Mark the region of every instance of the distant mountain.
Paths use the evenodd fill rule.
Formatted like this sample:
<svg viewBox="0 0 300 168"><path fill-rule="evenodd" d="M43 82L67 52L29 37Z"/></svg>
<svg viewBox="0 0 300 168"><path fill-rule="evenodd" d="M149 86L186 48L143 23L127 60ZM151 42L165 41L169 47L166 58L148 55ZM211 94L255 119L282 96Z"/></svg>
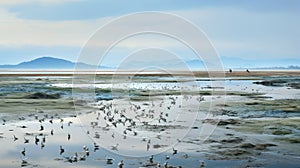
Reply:
<svg viewBox="0 0 300 168"><path fill-rule="evenodd" d="M228 69L228 68L241 69L249 68L256 69L300 69L300 59L290 59L256 60L251 60L239 58L231 57L220 57L223 64L223 68ZM77 63L66 60L57 58L49 57L42 57L29 61L25 62L15 65L0 65L0 69L74 69ZM173 60L167 61L159 61L147 62L147 60L143 61L134 61L128 64L128 66L122 68L129 69L138 69L151 65L162 68L169 69L179 70L188 68L192 70L201 70L205 69L205 65L203 63L200 59L193 59L191 60L181 61L177 60L171 61ZM78 69L96 69L94 68L103 69L114 69L113 67L109 67L103 66L97 67L96 65L92 65L84 63L78 63L77 66Z"/></svg>
<svg viewBox="0 0 300 168"><path fill-rule="evenodd" d="M279 59L273 58L275 59L256 59L258 60L252 59L245 59L233 57L226 57L222 56L221 59L223 63L224 67L229 68L271 68L278 67L276 68L283 67L287 69L291 69L295 66L300 66L300 59L295 59L297 58L291 59L285 59L283 58Z"/></svg>
<svg viewBox="0 0 300 168"><path fill-rule="evenodd" d="M245 59L233 57L221 57L222 65L223 63L223 68L227 69L230 68L242 69L246 68L261 69L299 69L300 67L300 59L265 59L255 60ZM197 59L192 59L194 60L190 60L186 61L186 64L192 69L204 69L204 65L202 61Z"/></svg>
<svg viewBox="0 0 300 168"><path fill-rule="evenodd" d="M74 69L74 68L76 65L76 63L66 60L57 58L49 57L41 57L27 62L23 62L19 64L15 65L0 65L0 68L3 69ZM97 68L97 66L83 63L78 63L77 66L77 68L84 69L88 69ZM110 67L106 67L102 66L98 68L106 69Z"/></svg>
<svg viewBox="0 0 300 168"><path fill-rule="evenodd" d="M300 70L300 66L295 66L291 65L287 67L278 66L274 67L267 67L253 68L254 69L282 69L282 70L286 69L289 70L287 69L294 70Z"/></svg>

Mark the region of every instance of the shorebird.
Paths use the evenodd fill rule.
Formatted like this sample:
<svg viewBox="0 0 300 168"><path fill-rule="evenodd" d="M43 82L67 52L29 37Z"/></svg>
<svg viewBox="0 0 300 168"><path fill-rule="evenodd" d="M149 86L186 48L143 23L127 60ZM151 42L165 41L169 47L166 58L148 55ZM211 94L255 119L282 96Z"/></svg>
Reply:
<svg viewBox="0 0 300 168"><path fill-rule="evenodd" d="M83 157L79 157L79 161L85 161L86 159L86 155L81 156Z"/></svg>
<svg viewBox="0 0 300 168"><path fill-rule="evenodd" d="M26 139L24 136L24 144L27 143L29 143L29 139Z"/></svg>
<svg viewBox="0 0 300 168"><path fill-rule="evenodd" d="M124 164L122 159L118 164L118 168L123 168Z"/></svg>
<svg viewBox="0 0 300 168"><path fill-rule="evenodd" d="M76 151L73 157L72 156L72 161L75 162L79 161L78 160L78 155Z"/></svg>
<svg viewBox="0 0 300 168"><path fill-rule="evenodd" d="M111 145L111 150L115 150L118 151L118 148L116 148L120 145L117 143L116 145L112 146Z"/></svg>
<svg viewBox="0 0 300 168"><path fill-rule="evenodd" d="M42 141L44 144L46 141L46 136L44 134Z"/></svg>
<svg viewBox="0 0 300 168"><path fill-rule="evenodd" d="M200 168L204 168L205 166L205 165L204 161L201 161Z"/></svg>
<svg viewBox="0 0 300 168"><path fill-rule="evenodd" d="M97 150L99 150L99 145L97 145L94 141L94 152Z"/></svg>
<svg viewBox="0 0 300 168"><path fill-rule="evenodd" d="M14 135L13 134L14 141L17 141L19 139Z"/></svg>
<svg viewBox="0 0 300 168"><path fill-rule="evenodd" d="M164 164L164 168L168 168L168 162L165 162Z"/></svg>
<svg viewBox="0 0 300 168"><path fill-rule="evenodd" d="M43 131L44 129L43 124L42 126L41 124L40 129L39 131Z"/></svg>
<svg viewBox="0 0 300 168"><path fill-rule="evenodd" d="M68 132L68 140L72 139L71 138L71 136Z"/></svg>
<svg viewBox="0 0 300 168"><path fill-rule="evenodd" d="M39 141L38 137L35 135L35 144L37 145Z"/></svg>
<svg viewBox="0 0 300 168"><path fill-rule="evenodd" d="M46 146L45 145L42 141L41 145L41 149L42 149Z"/></svg>
<svg viewBox="0 0 300 168"><path fill-rule="evenodd" d="M67 160L65 161L68 162L72 163L73 161L71 157L63 157Z"/></svg>
<svg viewBox="0 0 300 168"><path fill-rule="evenodd" d="M173 148L173 155L177 154L177 150Z"/></svg>
<svg viewBox="0 0 300 168"><path fill-rule="evenodd" d="M21 153L24 157L26 154L26 152L25 147L21 152Z"/></svg>
<svg viewBox="0 0 300 168"><path fill-rule="evenodd" d="M147 151L149 151L150 147L151 140L149 139L147 143Z"/></svg>
<svg viewBox="0 0 300 168"><path fill-rule="evenodd" d="M147 151L149 151L150 147L150 143L147 143Z"/></svg>
<svg viewBox="0 0 300 168"><path fill-rule="evenodd" d="M84 149L82 150L87 150L88 149L87 146L84 145L82 148Z"/></svg>
<svg viewBox="0 0 300 168"><path fill-rule="evenodd" d="M100 134L97 132L96 131L94 138L100 139L98 138L100 138Z"/></svg>
<svg viewBox="0 0 300 168"><path fill-rule="evenodd" d="M152 165L153 161L153 156L152 154L149 158L149 161Z"/></svg>
<svg viewBox="0 0 300 168"><path fill-rule="evenodd" d="M89 151L88 147L84 145L83 147L83 151L84 150L86 155L89 156Z"/></svg>
<svg viewBox="0 0 300 168"><path fill-rule="evenodd" d="M22 159L21 166L21 167L25 167L29 165L27 161L24 159Z"/></svg>
<svg viewBox="0 0 300 168"><path fill-rule="evenodd" d="M44 122L45 119L43 118L41 119L39 119L40 124L41 123Z"/></svg>
<svg viewBox="0 0 300 168"><path fill-rule="evenodd" d="M106 160L106 164L113 164L113 159L111 158L107 158Z"/></svg>
<svg viewBox="0 0 300 168"><path fill-rule="evenodd" d="M61 147L63 146L60 146L60 155L64 153L65 150Z"/></svg>
<svg viewBox="0 0 300 168"><path fill-rule="evenodd" d="M50 132L51 136L52 135L54 134L54 130L52 129Z"/></svg>
<svg viewBox="0 0 300 168"><path fill-rule="evenodd" d="M38 115L36 115L34 116L37 121L38 119Z"/></svg>

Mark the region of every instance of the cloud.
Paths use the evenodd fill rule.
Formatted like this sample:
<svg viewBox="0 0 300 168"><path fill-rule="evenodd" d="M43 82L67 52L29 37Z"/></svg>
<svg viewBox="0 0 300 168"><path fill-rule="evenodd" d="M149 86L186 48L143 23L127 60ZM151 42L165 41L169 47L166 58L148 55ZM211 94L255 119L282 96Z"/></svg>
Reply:
<svg viewBox="0 0 300 168"><path fill-rule="evenodd" d="M245 10L240 8L228 7L212 7L208 8L185 10L179 10L174 12L188 19L203 29L203 30L211 40L221 55L237 57L242 57L252 59L259 59L263 57L274 58L286 57L295 58L299 57L300 51L296 45L300 43L300 35L299 31L300 27L300 22L296 22L297 18L300 14L300 10L268 11L264 12L262 11L258 12L255 10Z"/></svg>
<svg viewBox="0 0 300 168"><path fill-rule="evenodd" d="M78 47L82 47L92 34L102 26L117 17L105 17L97 19L87 20L52 21L40 20L29 20L17 18L16 14L3 11L3 18L7 20L0 21L0 35L1 37L0 46L16 48L16 47L29 46L57 46ZM117 44L119 48L136 49L150 47L159 47L174 48L178 49L182 48L186 48L182 42L164 35L153 34L145 33L147 34L138 35L130 37L121 41ZM136 25L131 25L131 27L125 23L109 30L112 32L117 32L121 30L126 30L135 29ZM164 27L171 28L175 27L174 23L168 23L165 25L163 20L157 19L157 23L156 27ZM100 47L106 44L106 42L100 39L97 42L97 46ZM184 33L191 39L193 39L193 35L187 31ZM142 22L144 18L140 18Z"/></svg>
<svg viewBox="0 0 300 168"><path fill-rule="evenodd" d="M18 20L17 15L18 14L9 12L6 10L0 8L0 23L6 21L14 21Z"/></svg>
<svg viewBox="0 0 300 168"><path fill-rule="evenodd" d="M169 11L171 13L175 13L186 18L199 27L205 32L218 51L220 55L224 56L252 58L252 59L261 58L287 57L294 58L299 57L300 53L297 44L299 44L300 36L299 32L300 26L300 22L297 22L300 11L288 11L288 10L277 12L275 11L269 12L246 10L234 7L214 7L196 8L183 10ZM20 48L26 46L61 47L82 47L89 38L95 31L115 17L104 17L96 19L84 20L72 20L58 21L19 19L17 13L10 12L0 7L0 47L15 48ZM119 54L126 50L131 50L149 47L171 48L179 50L185 50L182 44L171 39L163 38L156 38L134 37L136 38L127 39L119 43L116 53ZM35 0L2 0L0 4L14 5L35 2ZM69 2L73 2L73 0L45 0L39 3L51 4ZM157 25L165 25L171 29L176 29L176 25L169 23L157 18ZM131 29L125 23L120 29ZM192 38L193 34L186 32ZM187 54L181 51L181 55Z"/></svg>
<svg viewBox="0 0 300 168"><path fill-rule="evenodd" d="M103 18L91 20L69 21L57 21L35 20L25 20L17 18L15 14L0 10L0 46L5 47L11 47L13 48L25 46L76 46L76 47L81 46L84 44L92 33L109 20L112 18Z"/></svg>

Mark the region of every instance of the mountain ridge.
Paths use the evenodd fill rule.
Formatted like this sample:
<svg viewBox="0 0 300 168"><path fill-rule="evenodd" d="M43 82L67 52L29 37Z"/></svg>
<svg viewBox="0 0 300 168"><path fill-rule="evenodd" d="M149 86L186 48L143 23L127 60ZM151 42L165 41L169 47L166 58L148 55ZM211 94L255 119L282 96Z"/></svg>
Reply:
<svg viewBox="0 0 300 168"><path fill-rule="evenodd" d="M114 69L115 67L102 66L98 66L79 62L79 63L72 62L64 59L46 56L38 58L29 61L25 61L18 64L12 65L0 65L0 69L74 69L76 65L76 69ZM263 60L258 61L256 60L249 60L241 58L229 57L220 57L223 64L224 69L232 68L235 69L251 68L252 69L300 69L300 59L285 59ZM202 60L196 59L192 59L181 62L172 62L174 61L158 63L160 64L157 66L162 66L168 68L179 68L184 66L185 68L187 67L193 70L205 69L205 65L204 65ZM134 67L137 63L135 64L129 66ZM143 62L138 66L143 66Z"/></svg>
<svg viewBox="0 0 300 168"><path fill-rule="evenodd" d="M64 59L51 57L47 56L43 56L45 57L41 57L28 61L22 62L18 64L12 65L0 65L0 68L3 69L74 69L75 67L81 69L93 69L98 67L96 65L92 65L84 63L77 63L69 61ZM101 66L97 68L99 68L107 69L111 67Z"/></svg>

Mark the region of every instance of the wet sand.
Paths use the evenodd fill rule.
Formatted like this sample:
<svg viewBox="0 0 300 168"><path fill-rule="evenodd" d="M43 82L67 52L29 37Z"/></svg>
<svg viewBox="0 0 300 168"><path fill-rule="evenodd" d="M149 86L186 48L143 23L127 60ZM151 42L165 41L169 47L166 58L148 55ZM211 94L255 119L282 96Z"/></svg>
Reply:
<svg viewBox="0 0 300 168"><path fill-rule="evenodd" d="M99 71L74 71L61 71L57 71L53 70L45 71L41 74L40 71L25 71L29 74L25 74L21 72L23 71L11 71L14 73L7 73L3 70L1 74L0 72L0 77L27 76L65 76L84 75L90 75L105 76L109 76L113 75L118 76L130 76L132 75L132 71L103 71L105 72ZM220 74L221 77L223 73L227 77L250 77L283 76L300 76L300 70L292 70L284 71L280 70L276 71L266 71L254 70L249 73L245 71L234 71L230 73L231 72L225 71L211 71L211 73ZM140 76L186 76L205 77L209 77L209 73L206 71L170 71L170 74L163 72L149 71L144 72L134 73L135 75Z"/></svg>
<svg viewBox="0 0 300 168"><path fill-rule="evenodd" d="M110 96L108 88L101 88L103 83L109 82L109 78L97 74L97 80L100 84L96 91L99 97L97 104L90 104L82 100L73 102L70 86L71 78L56 78L62 74L55 76L39 74L21 76L1 77L0 87L1 89L0 118L3 119L0 134L0 144L5 148L0 152L0 156L4 161L0 163L0 167L21 167L23 158L29 163L24 167L52 167L56 166L69 167L116 167L120 161L124 159L124 167L156 167L149 164L149 155L154 154L154 164L158 162L162 165L167 162L171 166L198 167L204 162L204 167L298 167L300 155L299 150L300 136L299 89L288 84L299 82L300 75L298 71L292 72L236 72L228 74L231 78L225 81L227 94L225 103L223 88L216 88L208 87L207 79L197 78L196 86L192 85L190 90L179 93L173 85L169 85L173 80L162 79L160 75L154 74L157 78L146 79L142 78L143 85L147 84L146 88L132 91L128 98L128 90L119 89ZM113 104L111 109L105 110L114 113L115 119L122 119L116 111L120 112L125 109L124 115L128 116L133 115L130 110L131 106L128 102L140 107L141 111L137 110L133 117L137 115L139 119L149 120L149 124L139 123L132 129L138 133L135 137L131 131L127 131L127 139L139 137L138 141L127 142L124 138L124 131L121 124L116 128L108 121L103 118L107 113L97 110ZM199 137L203 124L216 126L213 133L205 141ZM46 93L50 95L58 93L62 96L54 99L44 99L50 97L45 96L41 99L33 99L31 95L36 92ZM118 152L144 157L134 157L118 155L110 146L114 146L119 141ZM253 82L272 81L280 78L280 85L271 86L264 83L255 84ZM69 162L68 158L74 156L76 152L80 158L85 156L86 161ZM154 110L154 119L143 117L143 111ZM161 92L155 84L161 80L168 83L161 82L162 88L172 87ZM168 113L167 122L158 121L162 111L164 116ZM147 140L151 138L150 151L146 150ZM90 152L89 157L85 155L84 145L88 147ZM96 121L100 123L96 128L91 125L90 121ZM99 150L93 151L95 142L101 146ZM177 153L173 155L172 146L167 146L174 143ZM128 145L134 142L133 151L128 151ZM106 163L107 158L114 158L112 165ZM22 156L21 151L26 147L26 157ZM41 141L35 145L35 134ZM66 151L60 155L60 144ZM188 127L190 130L187 135L182 136ZM23 137L29 139L29 143L24 143ZM201 71L198 75L205 77L205 73ZM179 113L180 120L173 121ZM46 136L46 142L42 143L42 138ZM80 112L75 112L74 103L78 111L80 107ZM102 117L97 120L98 111ZM190 117L196 120L190 123ZM54 128L54 135L49 134ZM171 156L167 161L165 155ZM45 130L39 129L42 124ZM135 82L139 82L141 78L137 78ZM13 135L19 139L14 141ZM219 91L209 94L212 90ZM110 136L115 132L114 139ZM163 107L159 106L163 100ZM146 142L141 140L146 137ZM97 139L97 133L101 135ZM71 138L67 140L70 133Z"/></svg>

